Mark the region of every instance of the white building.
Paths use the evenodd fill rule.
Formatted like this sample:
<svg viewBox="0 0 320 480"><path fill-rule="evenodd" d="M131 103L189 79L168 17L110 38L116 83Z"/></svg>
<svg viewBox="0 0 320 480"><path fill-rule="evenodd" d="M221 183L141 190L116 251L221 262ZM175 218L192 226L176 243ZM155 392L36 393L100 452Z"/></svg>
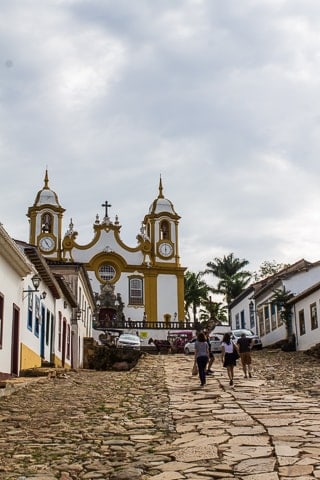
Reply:
<svg viewBox="0 0 320 480"><path fill-rule="evenodd" d="M320 303L320 282L313 285L294 297L290 302L293 310L293 314L294 330L296 335L297 350L306 350L320 343L320 323L319 319Z"/></svg>
<svg viewBox="0 0 320 480"><path fill-rule="evenodd" d="M292 306L292 330L296 337L296 342L298 350L305 350L320 342L320 334L318 317L319 313L319 295L320 262L311 263L303 259L277 273L251 285L229 305L232 329L241 328L249 328L260 336L264 347L275 344L280 341L285 340L287 336L287 330L281 315L281 307L275 304L272 300L275 290L282 289L293 294L293 299L289 302Z"/></svg>
<svg viewBox="0 0 320 480"><path fill-rule="evenodd" d="M0 306L0 371L9 374L18 375L20 370L20 325L24 322L23 312L21 311L22 301L23 280L34 272L31 264L8 234L1 224L0 225Z"/></svg>

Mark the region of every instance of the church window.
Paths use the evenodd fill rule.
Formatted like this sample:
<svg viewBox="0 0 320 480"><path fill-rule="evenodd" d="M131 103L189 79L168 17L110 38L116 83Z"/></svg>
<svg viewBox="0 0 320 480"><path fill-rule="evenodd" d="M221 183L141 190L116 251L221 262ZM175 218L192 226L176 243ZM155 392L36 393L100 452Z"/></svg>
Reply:
<svg viewBox="0 0 320 480"><path fill-rule="evenodd" d="M161 240L166 239L170 239L170 226L168 221L164 220L160 223L160 238Z"/></svg>
<svg viewBox="0 0 320 480"><path fill-rule="evenodd" d="M136 277L134 278L130 278L129 281L129 304L134 305L143 305L143 282L142 278L138 278Z"/></svg>
<svg viewBox="0 0 320 480"><path fill-rule="evenodd" d="M114 267L108 264L105 264L101 265L98 271L100 276L102 280L106 281L110 281L113 280L116 274L116 271Z"/></svg>

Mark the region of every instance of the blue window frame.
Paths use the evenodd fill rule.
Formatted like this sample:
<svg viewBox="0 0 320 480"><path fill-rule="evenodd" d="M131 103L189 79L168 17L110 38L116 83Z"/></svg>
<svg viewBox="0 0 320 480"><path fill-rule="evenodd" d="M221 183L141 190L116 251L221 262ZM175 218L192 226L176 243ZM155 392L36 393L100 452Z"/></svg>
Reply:
<svg viewBox="0 0 320 480"><path fill-rule="evenodd" d="M30 292L26 295L28 295L28 304L27 323L27 328L31 331L32 331L33 323L33 297L32 292Z"/></svg>

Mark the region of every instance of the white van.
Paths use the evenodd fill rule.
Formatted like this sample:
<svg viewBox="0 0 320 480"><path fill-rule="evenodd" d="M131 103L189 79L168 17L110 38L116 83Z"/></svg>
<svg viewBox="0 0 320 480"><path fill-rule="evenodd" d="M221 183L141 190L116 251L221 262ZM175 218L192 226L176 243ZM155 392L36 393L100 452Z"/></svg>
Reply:
<svg viewBox="0 0 320 480"><path fill-rule="evenodd" d="M210 336L216 335L220 337L221 336L222 338L224 334L228 332L232 333L231 332L231 327L228 325L218 325L220 326L216 326L210 333Z"/></svg>

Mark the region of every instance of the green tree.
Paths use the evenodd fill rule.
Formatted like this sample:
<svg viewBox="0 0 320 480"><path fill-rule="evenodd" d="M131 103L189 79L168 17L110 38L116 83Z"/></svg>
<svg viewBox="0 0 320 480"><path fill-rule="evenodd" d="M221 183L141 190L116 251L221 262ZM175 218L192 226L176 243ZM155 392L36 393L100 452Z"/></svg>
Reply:
<svg viewBox="0 0 320 480"><path fill-rule="evenodd" d="M274 260L271 261L265 261L260 265L259 270L252 273L252 277L254 281L258 281L269 276L273 275L277 273L281 270L291 265L288 264L278 263Z"/></svg>
<svg viewBox="0 0 320 480"><path fill-rule="evenodd" d="M273 290L273 295L271 298L271 302L277 305L277 308L280 309L280 316L286 327L287 335L287 340L289 340L293 333L292 324L292 318L293 314L291 305L287 302L295 295L284 287Z"/></svg>
<svg viewBox="0 0 320 480"><path fill-rule="evenodd" d="M208 330L212 330L216 325L225 324L228 322L227 308L226 305L221 302L215 302L211 300L210 296L206 301L201 304L205 308L200 310L200 319L207 324L202 328L206 328Z"/></svg>
<svg viewBox="0 0 320 480"><path fill-rule="evenodd" d="M248 271L242 270L250 263L247 260L234 257L234 253L232 253L222 258L216 258L212 261L206 264L207 268L204 273L212 275L218 279L217 287L212 291L223 295L227 305L243 291L250 282L252 274Z"/></svg>
<svg viewBox="0 0 320 480"><path fill-rule="evenodd" d="M203 302L205 302L208 296L208 292L210 291L210 288L206 282L202 279L203 275L201 272L197 273L186 271L184 278L184 284L185 298L184 296L185 304L185 311L188 318L190 319L190 314L189 310L192 309L193 315L193 321L196 322L197 320L197 310Z"/></svg>

